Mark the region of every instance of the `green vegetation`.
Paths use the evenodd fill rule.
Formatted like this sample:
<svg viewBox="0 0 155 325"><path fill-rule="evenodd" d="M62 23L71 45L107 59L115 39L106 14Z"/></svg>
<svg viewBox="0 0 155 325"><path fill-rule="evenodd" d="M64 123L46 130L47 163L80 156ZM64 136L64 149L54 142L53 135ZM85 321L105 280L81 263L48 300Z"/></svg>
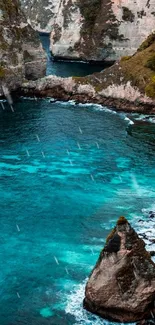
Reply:
<svg viewBox="0 0 155 325"><path fill-rule="evenodd" d="M149 84L146 86L145 91L147 96L153 99L155 99L155 76L153 76Z"/></svg>
<svg viewBox="0 0 155 325"><path fill-rule="evenodd" d="M140 46L141 50L139 50L130 58L126 60L122 60L121 59L120 64L124 78L124 81L130 81L133 86L137 87L140 91L140 92L144 94L146 90L147 91L147 95L152 98L154 98L153 92L154 86L152 80L151 82L153 75L154 77L155 65L155 34L151 34L144 43ZM143 50L141 49L144 48Z"/></svg>
<svg viewBox="0 0 155 325"><path fill-rule="evenodd" d="M122 7L123 12L122 17L123 20L126 21L133 22L135 17L131 10L130 9L126 7Z"/></svg>
<svg viewBox="0 0 155 325"><path fill-rule="evenodd" d="M121 58L121 62L129 60L131 57L132 56L124 56Z"/></svg>
<svg viewBox="0 0 155 325"><path fill-rule="evenodd" d="M73 76L72 79L78 84L89 84L90 83L88 78L86 77L81 77Z"/></svg>
<svg viewBox="0 0 155 325"><path fill-rule="evenodd" d="M154 71L155 71L155 52L147 61L145 65L145 67L146 67Z"/></svg>
<svg viewBox="0 0 155 325"><path fill-rule="evenodd" d="M0 79L4 78L5 76L5 72L6 74L5 69L1 64L0 67Z"/></svg>
<svg viewBox="0 0 155 325"><path fill-rule="evenodd" d="M141 44L138 50L138 51L142 51L146 49L150 46L155 42L155 32L153 32L153 33L149 35L147 39Z"/></svg>

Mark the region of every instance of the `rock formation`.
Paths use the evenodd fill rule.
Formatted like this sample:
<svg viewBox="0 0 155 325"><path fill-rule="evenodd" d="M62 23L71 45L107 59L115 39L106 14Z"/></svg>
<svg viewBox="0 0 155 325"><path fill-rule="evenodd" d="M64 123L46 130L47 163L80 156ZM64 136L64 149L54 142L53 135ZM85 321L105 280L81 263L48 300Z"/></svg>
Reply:
<svg viewBox="0 0 155 325"><path fill-rule="evenodd" d="M89 61L116 60L125 55L132 55L144 40L155 28L155 15L154 0L143 0L139 1L125 0L68 0L64 1L59 1L59 6L57 15L55 17L51 35L51 50L55 58L87 60Z"/></svg>
<svg viewBox="0 0 155 325"><path fill-rule="evenodd" d="M89 61L116 60L122 56L133 54L148 35L154 30L155 24L155 17L154 0L143 0L139 1L125 0L65 0L41 0L37 1L33 0L21 0L22 6L29 22L34 29L45 32L51 32L51 50L55 58L85 60Z"/></svg>
<svg viewBox="0 0 155 325"><path fill-rule="evenodd" d="M137 234L128 222L124 217L120 217L116 226L108 237L104 248L101 252L97 263L90 276L86 286L84 304L84 308L93 313L100 315L101 317L120 322L133 322L154 317L155 309L154 303L155 299L155 265L151 259L150 254L145 249L145 244L143 240L139 238Z"/></svg>
<svg viewBox="0 0 155 325"><path fill-rule="evenodd" d="M18 0L0 0L0 93L3 93L2 89L2 85L7 86L10 90L15 89L20 86L25 79L30 79L34 80L42 77L45 75L46 67L46 57L41 44L38 37L36 33L32 28L27 22L25 17L21 10L20 5Z"/></svg>
<svg viewBox="0 0 155 325"><path fill-rule="evenodd" d="M50 33L54 24L55 19L58 12L59 7L60 3L60 0L37 0L39 1L33 0L21 0L21 4L23 11L24 11L28 21L34 29L40 32L43 32Z"/></svg>
<svg viewBox="0 0 155 325"><path fill-rule="evenodd" d="M24 95L47 97L52 97L63 100L68 100L72 99L78 102L92 102L114 107L118 110L130 111L138 111L136 112L155 114L155 59L154 55L155 51L155 34L153 33L142 43L138 50L133 56L123 57L120 62L116 62L113 66L102 71L85 77L78 77L62 78L54 76L49 76L43 79L41 79L35 82L24 83L21 90Z"/></svg>

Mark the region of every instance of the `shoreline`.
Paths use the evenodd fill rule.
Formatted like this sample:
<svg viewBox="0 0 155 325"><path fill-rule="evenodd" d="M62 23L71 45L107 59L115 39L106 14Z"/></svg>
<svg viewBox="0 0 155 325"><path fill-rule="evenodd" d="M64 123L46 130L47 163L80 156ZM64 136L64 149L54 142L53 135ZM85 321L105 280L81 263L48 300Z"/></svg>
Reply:
<svg viewBox="0 0 155 325"><path fill-rule="evenodd" d="M127 100L109 97L104 97L98 96L94 97L88 94L87 95L77 94L70 94L64 91L64 89L58 89L60 87L56 87L57 89L53 88L39 91L38 90L26 89L27 90L19 89L17 90L12 93L13 97L14 98L18 98L22 96L25 97L30 97L35 99L38 98L42 99L44 98L53 99L56 101L62 101L67 102L71 100L75 101L75 103L80 104L80 103L85 104L89 103L94 104L98 104L106 107L112 110L114 110L118 112L133 113L140 113L152 115L155 115L155 106L153 103L131 102Z"/></svg>

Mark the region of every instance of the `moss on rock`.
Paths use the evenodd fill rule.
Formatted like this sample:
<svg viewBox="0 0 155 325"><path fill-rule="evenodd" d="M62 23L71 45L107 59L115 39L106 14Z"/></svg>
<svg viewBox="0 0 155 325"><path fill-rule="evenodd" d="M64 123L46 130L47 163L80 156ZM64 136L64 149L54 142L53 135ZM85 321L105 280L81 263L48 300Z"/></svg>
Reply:
<svg viewBox="0 0 155 325"><path fill-rule="evenodd" d="M146 49L150 46L155 42L155 32L153 32L153 33L149 35L145 41L141 44L138 50L138 51L142 51Z"/></svg>
<svg viewBox="0 0 155 325"><path fill-rule="evenodd" d="M4 78L5 76L5 69L1 64L0 69L0 79Z"/></svg>
<svg viewBox="0 0 155 325"><path fill-rule="evenodd" d="M154 71L155 71L155 53L152 55L151 56L147 61L145 65L145 67L146 67Z"/></svg>
<svg viewBox="0 0 155 325"><path fill-rule="evenodd" d="M149 84L145 87L145 91L147 96L153 99L155 99L155 76L153 77L152 78Z"/></svg>

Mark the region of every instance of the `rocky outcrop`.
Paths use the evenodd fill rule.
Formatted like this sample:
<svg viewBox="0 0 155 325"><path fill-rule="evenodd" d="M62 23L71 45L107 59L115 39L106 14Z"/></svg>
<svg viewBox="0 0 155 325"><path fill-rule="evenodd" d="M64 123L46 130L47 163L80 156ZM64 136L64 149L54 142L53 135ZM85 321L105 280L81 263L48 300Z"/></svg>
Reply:
<svg viewBox="0 0 155 325"><path fill-rule="evenodd" d="M28 21L34 29L40 32L43 32L50 33L54 24L55 19L59 8L60 0L37 0L39 1L31 0L21 0L21 4L23 11L24 11Z"/></svg>
<svg viewBox="0 0 155 325"><path fill-rule="evenodd" d="M132 55L137 49L144 39L154 30L155 24L155 17L154 0L148 0L135 1L117 0L68 0L64 1L59 1L58 11L52 27L51 40L51 50L55 58L86 60L89 61L116 60L125 55Z"/></svg>
<svg viewBox="0 0 155 325"><path fill-rule="evenodd" d="M135 111L150 114L155 114L155 69L154 64L155 60L154 56L155 48L155 34L153 33L148 37L144 43L142 43L136 54L130 57L124 57L112 66L100 72L84 77L78 77L62 78L54 76L49 76L43 79L41 79L35 82L24 83L21 90L22 94L31 96L48 97L53 97L62 100L74 100L78 102L89 102L102 104L110 107L114 107L118 110L122 110L130 112Z"/></svg>
<svg viewBox="0 0 155 325"><path fill-rule="evenodd" d="M51 32L51 50L54 57L58 59L71 59L91 61L101 61L105 60L114 61L125 55L132 55L137 49L144 39L154 30L155 22L154 0L129 1L121 0L65 0L21 0L22 7L27 17L28 21L34 29L44 32Z"/></svg>
<svg viewBox="0 0 155 325"><path fill-rule="evenodd" d="M116 226L108 237L104 248L101 252L97 263L90 276L86 286L84 304L84 308L93 313L100 315L101 317L120 322L133 322L150 318L154 318L155 308L154 304L155 298L155 265L151 258L149 253L145 249L145 244L143 240L139 238L137 234L128 222L124 217L120 217Z"/></svg>
<svg viewBox="0 0 155 325"><path fill-rule="evenodd" d="M45 75L46 67L46 57L41 44L38 37L36 33L32 28L27 22L25 17L21 10L20 5L18 0L0 0L0 94L3 93L2 89L2 85L4 85L11 90L15 89L21 85L25 79L30 79L34 80L42 77Z"/></svg>

